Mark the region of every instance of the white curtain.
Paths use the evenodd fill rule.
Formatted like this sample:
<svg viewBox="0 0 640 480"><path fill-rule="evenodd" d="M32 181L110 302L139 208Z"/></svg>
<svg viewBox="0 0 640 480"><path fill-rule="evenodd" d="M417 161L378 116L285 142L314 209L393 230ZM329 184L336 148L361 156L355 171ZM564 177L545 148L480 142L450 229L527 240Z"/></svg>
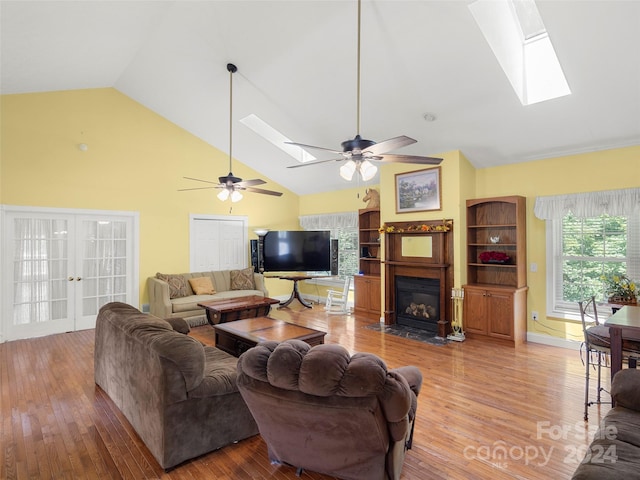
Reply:
<svg viewBox="0 0 640 480"><path fill-rule="evenodd" d="M537 218L544 220L560 219L570 213L579 218L591 218L606 214L613 216L627 216L640 214L640 188L591 192L551 196L537 197L534 208L534 213Z"/></svg>
<svg viewBox="0 0 640 480"><path fill-rule="evenodd" d="M67 287L65 278L66 268L67 225L65 220L57 220L20 218L15 220L14 229L15 254L13 260L14 302L13 317L13 325L21 325L65 318L67 314Z"/></svg>
<svg viewBox="0 0 640 480"><path fill-rule="evenodd" d="M300 224L304 230L333 230L343 228L356 228L358 225L358 212L343 212L339 213L314 215L300 216L299 219Z"/></svg>

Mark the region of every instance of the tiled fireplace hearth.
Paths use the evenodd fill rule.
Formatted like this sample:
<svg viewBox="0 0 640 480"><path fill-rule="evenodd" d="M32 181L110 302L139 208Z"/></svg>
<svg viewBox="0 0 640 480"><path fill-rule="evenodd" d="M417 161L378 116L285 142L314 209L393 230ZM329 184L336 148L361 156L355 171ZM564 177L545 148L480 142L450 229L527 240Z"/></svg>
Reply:
<svg viewBox="0 0 640 480"><path fill-rule="evenodd" d="M446 337L451 331L451 290L453 286L453 248L452 221L446 220L444 225L442 221L402 222L386 223L384 264L385 272L385 304L384 317L386 325L399 324L436 332L439 337Z"/></svg>

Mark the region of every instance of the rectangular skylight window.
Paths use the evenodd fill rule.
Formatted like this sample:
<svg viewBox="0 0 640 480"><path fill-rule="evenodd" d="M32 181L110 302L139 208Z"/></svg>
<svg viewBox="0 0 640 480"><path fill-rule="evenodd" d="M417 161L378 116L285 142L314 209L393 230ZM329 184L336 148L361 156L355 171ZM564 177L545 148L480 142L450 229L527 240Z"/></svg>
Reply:
<svg viewBox="0 0 640 480"><path fill-rule="evenodd" d="M571 93L545 27L534 0L477 0L468 7L498 61L523 105L528 105L564 96Z"/></svg>
<svg viewBox="0 0 640 480"><path fill-rule="evenodd" d="M250 114L239 121L267 140L288 154L296 160L302 163L315 160L317 158L297 146L284 143L293 141L289 139L254 114Z"/></svg>

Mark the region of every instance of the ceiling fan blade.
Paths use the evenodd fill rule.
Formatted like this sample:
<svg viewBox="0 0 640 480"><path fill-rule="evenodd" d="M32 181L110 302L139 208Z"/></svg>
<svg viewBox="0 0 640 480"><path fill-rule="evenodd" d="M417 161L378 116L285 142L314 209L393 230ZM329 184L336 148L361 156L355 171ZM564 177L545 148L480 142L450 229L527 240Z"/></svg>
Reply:
<svg viewBox="0 0 640 480"><path fill-rule="evenodd" d="M267 183L263 180L259 179L251 179L253 180L248 180L234 183L235 186L247 187L255 185L259 185Z"/></svg>
<svg viewBox="0 0 640 480"><path fill-rule="evenodd" d="M339 151L322 147L315 146L309 145L293 142L285 142L283 143L288 144L296 146L303 148L310 148L320 150L328 151L333 153L340 154L343 152Z"/></svg>
<svg viewBox="0 0 640 480"><path fill-rule="evenodd" d="M249 187L243 187L242 189L247 191L250 192L275 196L282 196L282 192L278 192L264 189Z"/></svg>
<svg viewBox="0 0 640 480"><path fill-rule="evenodd" d="M217 185L220 182L216 182L199 179L190 177L182 177L185 179L197 181L206 183L215 184Z"/></svg>
<svg viewBox="0 0 640 480"><path fill-rule="evenodd" d="M391 162L408 163L417 164L438 165L442 162L442 158L427 157L423 156L405 155L390 154L381 155L381 160L387 162Z"/></svg>
<svg viewBox="0 0 640 480"><path fill-rule="evenodd" d="M378 155L410 145L417 142L417 140L411 138L403 135L402 136L398 136L373 145L362 151L370 152L375 155Z"/></svg>
<svg viewBox="0 0 640 480"><path fill-rule="evenodd" d="M185 189L179 189L176 191L189 191L194 190L211 189L222 188L225 186L219 185L216 186L206 187L189 188Z"/></svg>
<svg viewBox="0 0 640 480"><path fill-rule="evenodd" d="M330 162L344 160L344 158L336 158L332 159L320 160L315 161L307 162L289 166L286 168L295 168L308 166L313 165Z"/></svg>

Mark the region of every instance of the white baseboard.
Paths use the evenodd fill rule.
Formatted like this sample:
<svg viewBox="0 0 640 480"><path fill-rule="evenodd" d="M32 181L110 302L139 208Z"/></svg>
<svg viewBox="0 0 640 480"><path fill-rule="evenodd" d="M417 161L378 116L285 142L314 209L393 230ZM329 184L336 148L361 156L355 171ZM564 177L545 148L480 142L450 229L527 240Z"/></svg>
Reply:
<svg viewBox="0 0 640 480"><path fill-rule="evenodd" d="M546 345L574 350L579 350L580 348L581 342L573 340L569 340L542 334L527 332L527 342L543 344Z"/></svg>

